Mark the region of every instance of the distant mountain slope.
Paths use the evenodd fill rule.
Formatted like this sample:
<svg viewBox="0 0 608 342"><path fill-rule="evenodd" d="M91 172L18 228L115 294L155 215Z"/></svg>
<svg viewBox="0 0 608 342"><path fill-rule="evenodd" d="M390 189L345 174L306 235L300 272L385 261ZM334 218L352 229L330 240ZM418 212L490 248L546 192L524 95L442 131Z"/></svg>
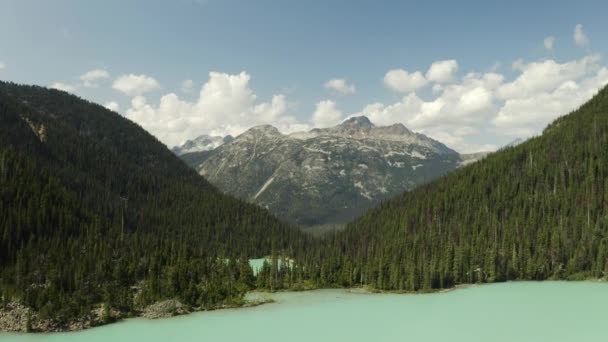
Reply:
<svg viewBox="0 0 608 342"><path fill-rule="evenodd" d="M234 139L232 136L228 135L224 137L218 136L202 135L192 140L189 140L180 146L176 146L171 149L175 154L180 155L191 153L204 152L212 150L226 143L230 142Z"/></svg>
<svg viewBox="0 0 608 342"><path fill-rule="evenodd" d="M100 106L60 91L0 82L0 299L0 310L8 301L16 300L34 309L35 317L63 322L85 317L101 302L124 313L134 312L145 305L164 298L178 298L187 305L207 307L229 303L251 286L250 270L247 266L247 258L268 255L272 252L296 256L311 240L274 218L265 210L223 194L187 166L153 137L134 123Z"/></svg>
<svg viewBox="0 0 608 342"><path fill-rule="evenodd" d="M231 143L223 145L206 155L187 155L190 164L219 189L267 208L278 216L302 225L310 225L346 222L385 199L434 179L456 168L461 160L459 154L444 145L421 134L413 133L400 124L384 127L376 127L365 117L354 117L334 127L284 135L272 126L260 126L252 128L234 139Z"/></svg>
<svg viewBox="0 0 608 342"><path fill-rule="evenodd" d="M451 173L445 177L387 201L353 222L336 239L336 248L345 252L357 270L341 269L346 274L352 271L351 283L367 283L382 289L412 290L450 287L456 284L512 280L577 279L606 277L608 269L608 88L604 88L590 101L574 112L556 120L545 129L542 135L489 155L479 162Z"/></svg>

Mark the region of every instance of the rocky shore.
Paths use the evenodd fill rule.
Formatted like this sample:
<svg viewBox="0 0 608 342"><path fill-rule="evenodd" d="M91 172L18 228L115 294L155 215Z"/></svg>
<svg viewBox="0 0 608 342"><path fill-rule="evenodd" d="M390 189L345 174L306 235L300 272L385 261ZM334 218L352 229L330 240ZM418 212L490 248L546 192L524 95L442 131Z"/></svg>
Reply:
<svg viewBox="0 0 608 342"><path fill-rule="evenodd" d="M68 322L60 322L50 319L41 319L37 313L23 305L16 302L9 302L4 308L0 309L0 331L11 332L56 332L81 330L100 325L106 324L126 317L126 315L116 310L110 310L105 316L103 307L101 305L93 310L87 315L75 320Z"/></svg>
<svg viewBox="0 0 608 342"><path fill-rule="evenodd" d="M231 304L224 304L211 307L190 307L174 299L158 302L150 305L137 312L129 314L111 309L104 313L104 308L101 304L93 310L87 315L75 320L68 322L60 322L50 319L41 319L37 313L25 306L16 302L10 302L0 309L0 331L5 332L57 332L76 331L107 324L131 317L142 317L148 319L153 319L166 318L201 311L206 311L220 309L244 307L251 307L273 302L273 300L268 298L248 300Z"/></svg>

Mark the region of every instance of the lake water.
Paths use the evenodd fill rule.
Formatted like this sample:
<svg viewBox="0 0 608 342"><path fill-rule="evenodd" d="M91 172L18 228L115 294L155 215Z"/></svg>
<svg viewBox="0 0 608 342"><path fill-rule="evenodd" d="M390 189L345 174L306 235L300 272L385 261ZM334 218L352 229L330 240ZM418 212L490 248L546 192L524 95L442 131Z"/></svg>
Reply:
<svg viewBox="0 0 608 342"><path fill-rule="evenodd" d="M272 262L272 259L268 258L259 258L257 259L249 259L249 264L252 269L254 275L257 276L257 275L262 269L264 265L264 262L267 262L270 266ZM285 267L286 266L291 268L291 263L287 259ZM279 268L284 266L282 262L278 260L278 264Z"/></svg>
<svg viewBox="0 0 608 342"><path fill-rule="evenodd" d="M471 287L448 292L431 294L368 294L354 293L344 290L324 290L294 293L281 293L269 295L278 302L253 308L221 310L159 320L132 319L106 326L78 332L46 334L0 334L0 342L141 341L145 342L166 341L230 341L296 342L347 341L351 342L416 341L468 341L515 342L608 341L608 283L564 282L519 282Z"/></svg>

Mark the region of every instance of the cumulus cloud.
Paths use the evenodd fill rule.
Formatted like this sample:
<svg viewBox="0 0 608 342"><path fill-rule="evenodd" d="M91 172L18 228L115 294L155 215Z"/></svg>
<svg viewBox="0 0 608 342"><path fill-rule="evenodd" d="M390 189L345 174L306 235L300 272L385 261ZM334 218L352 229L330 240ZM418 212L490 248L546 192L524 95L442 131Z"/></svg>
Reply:
<svg viewBox="0 0 608 342"><path fill-rule="evenodd" d="M77 88L73 85L65 83L60 82L56 82L52 84L51 83L50 88L51 88L64 91L67 92L74 92L76 89Z"/></svg>
<svg viewBox="0 0 608 342"><path fill-rule="evenodd" d="M404 93L410 92L416 90L425 86L428 82L421 72L417 71L412 73L402 69L394 69L387 72L384 77L384 85L388 88L394 91Z"/></svg>
<svg viewBox="0 0 608 342"><path fill-rule="evenodd" d="M339 94L346 95L350 94L354 94L356 91L355 85L353 84L349 84L343 79L331 79L324 84L325 88L333 91Z"/></svg>
<svg viewBox="0 0 608 342"><path fill-rule="evenodd" d="M573 37L576 44L576 45L581 46L585 46L589 44L589 40L585 32L584 33L583 25L581 24L577 24L574 29L574 32Z"/></svg>
<svg viewBox="0 0 608 342"><path fill-rule="evenodd" d="M504 75L494 71L485 73L471 72L458 80L453 79L451 83L434 83L431 94L423 98L411 91L404 95L402 99L393 104L374 103L367 105L357 115L367 115L373 123L387 125L399 122L414 130L430 136L461 152L469 152L495 149L497 144L487 143L495 141L495 136L503 136L507 139L518 137L524 138L540 133L545 126L557 117L573 110L591 98L597 91L608 83L608 69L602 65L600 57L595 55L589 55L576 60L561 62L552 59L530 62L519 60L513 62L513 69L517 74L512 80L506 80ZM436 81L442 78L433 77Z"/></svg>
<svg viewBox="0 0 608 342"><path fill-rule="evenodd" d="M494 144L469 142L470 137L479 133L480 131L476 128L465 126L461 126L459 127L441 127L425 129L423 133L462 153L489 152L497 150L500 147Z"/></svg>
<svg viewBox="0 0 608 342"><path fill-rule="evenodd" d="M120 108L119 104L117 102L113 101L109 101L104 104L104 107L115 112L119 112Z"/></svg>
<svg viewBox="0 0 608 342"><path fill-rule="evenodd" d="M337 124L342 120L343 116L342 112L336 108L336 102L329 100L324 100L317 103L315 110L312 116L312 122L315 127L321 128L333 126Z"/></svg>
<svg viewBox="0 0 608 342"><path fill-rule="evenodd" d="M567 81L572 80L576 80L589 74L597 71L600 67L600 57L596 55L591 55L578 60L561 63L550 59L526 64L521 61L514 62L515 69L521 71L521 74L512 82L505 84L498 89L498 96L503 99L520 98L528 97L548 91L552 91Z"/></svg>
<svg viewBox="0 0 608 342"><path fill-rule="evenodd" d="M141 75L129 74L120 76L113 82L112 88L125 94L129 96L137 96L142 95L149 92L160 89L160 85L157 80L149 76L141 74Z"/></svg>
<svg viewBox="0 0 608 342"><path fill-rule="evenodd" d="M552 36L548 36L550 37L546 37L543 42L544 48L548 50L552 50L554 46L555 40L556 39Z"/></svg>
<svg viewBox="0 0 608 342"><path fill-rule="evenodd" d="M105 70L101 69L96 69L87 72L81 75L80 79L85 87L95 88L98 87L98 82L102 80L110 78L110 74Z"/></svg>
<svg viewBox="0 0 608 342"><path fill-rule="evenodd" d="M452 81L455 75L458 70L458 64L456 60L444 60L432 63L426 75L427 80L436 82L440 83L444 83Z"/></svg>
<svg viewBox="0 0 608 342"><path fill-rule="evenodd" d="M608 83L608 69L604 67L598 71L594 68L588 70L584 76L563 81L560 85L530 96L511 98L506 100L493 122L499 132L515 136L529 136L538 133L550 122L560 116L574 110L589 99Z"/></svg>
<svg viewBox="0 0 608 342"><path fill-rule="evenodd" d="M182 82L181 87L182 92L187 93L191 93L194 89L194 84L193 80L189 79L187 79Z"/></svg>
<svg viewBox="0 0 608 342"><path fill-rule="evenodd" d="M285 96L280 93L262 102L249 86L251 76L245 72L238 74L210 73L208 81L203 85L196 100L187 102L174 93L165 94L158 100L150 101L137 91L124 115L137 122L170 147L204 133L216 135L230 134L237 135L257 124L272 124L285 133L335 125L347 116L366 115L377 125L388 125L402 123L411 129L432 137L461 152L472 152L496 149L502 135L505 141L537 134L552 120L575 109L590 98L602 87L608 83L608 71L598 55L590 55L577 59L563 62L551 59L535 61L516 60L512 64L515 76L508 79L496 70L489 72L470 72L458 77L458 63L449 61L434 62L426 74L398 69L386 72L385 84L390 89L403 93L402 97L394 103L372 103L355 112L343 113L331 99L318 102L309 120L299 120L287 114L290 106ZM350 85L345 81L326 86L333 91ZM432 91L418 93L414 91L432 83Z"/></svg>
<svg viewBox="0 0 608 342"><path fill-rule="evenodd" d="M469 137L480 133L479 123L484 121L480 119L491 117L491 113L496 111L491 102L491 94L489 90L485 90L480 86L474 84L481 81L479 79L466 85L454 86L444 94L432 100L426 101L412 93L405 96L399 102L389 105L378 103L367 105L358 115L367 115L371 121L378 125L390 125L396 123L401 123L413 130L427 135L461 152L491 151L497 148L493 145L472 144L467 142ZM463 95L460 100L458 94Z"/></svg>
<svg viewBox="0 0 608 342"><path fill-rule="evenodd" d="M169 146L180 144L186 140L204 133L218 135L231 134L236 136L252 126L263 124L272 124L285 133L308 128L307 124L300 123L293 117L286 115L288 105L284 95L274 95L269 102L260 102L249 86L250 76L246 71L234 75L216 72L211 72L208 80L203 86L196 101L192 102L182 100L175 93L169 93L161 97L158 105L151 104L145 97L140 95L133 98L130 107L125 111L125 116L141 125Z"/></svg>
<svg viewBox="0 0 608 342"><path fill-rule="evenodd" d="M400 122L413 129L418 130L450 122L459 123L477 120L479 116L489 115L495 110L493 104L493 90L500 85L503 79L502 75L493 73L479 74L473 74L466 75L461 84L448 85L436 90L441 93L434 99L426 101L418 97L414 92L403 97L401 101L387 106L378 103L367 106L363 109L362 114L368 116L373 122L384 125Z"/></svg>

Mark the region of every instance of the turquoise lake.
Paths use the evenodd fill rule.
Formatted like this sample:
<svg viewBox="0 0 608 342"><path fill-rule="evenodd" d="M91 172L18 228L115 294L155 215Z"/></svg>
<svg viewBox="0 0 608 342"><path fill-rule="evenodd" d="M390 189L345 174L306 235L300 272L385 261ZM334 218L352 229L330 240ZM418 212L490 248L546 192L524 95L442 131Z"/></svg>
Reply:
<svg viewBox="0 0 608 342"><path fill-rule="evenodd" d="M448 292L429 294L365 294L341 290L322 290L305 292L269 294L278 302L252 308L220 310L158 320L132 319L118 323L79 332L44 334L0 334L0 342L140 341L145 342L168 341L235 341L292 342L347 341L351 342L418 341L474 341L513 342L608 341L608 284L585 282L518 282L468 287Z"/></svg>

